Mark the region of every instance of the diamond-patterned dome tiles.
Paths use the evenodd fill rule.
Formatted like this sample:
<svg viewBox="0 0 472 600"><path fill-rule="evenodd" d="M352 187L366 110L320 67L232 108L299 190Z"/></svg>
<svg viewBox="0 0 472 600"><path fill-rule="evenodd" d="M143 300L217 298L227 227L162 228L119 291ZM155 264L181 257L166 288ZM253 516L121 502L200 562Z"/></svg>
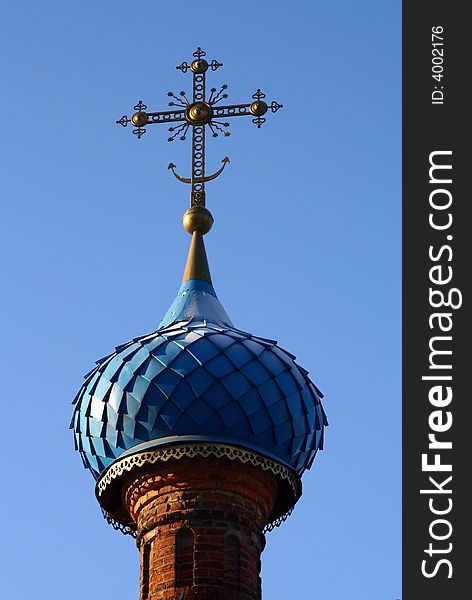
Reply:
<svg viewBox="0 0 472 600"><path fill-rule="evenodd" d="M176 323L117 347L114 353L98 361L95 369L86 376L84 384L74 402L75 408L71 426L74 430L76 447L80 452L85 466L90 469L96 478L118 457L135 446L147 442L149 446L178 441L207 441L227 443L252 449L296 470L299 474L310 467L316 453L323 446L323 429L327 422L321 403L322 394L309 379L306 371L295 363L295 357L277 346L276 342L251 335L222 322L215 323L193 319Z"/></svg>

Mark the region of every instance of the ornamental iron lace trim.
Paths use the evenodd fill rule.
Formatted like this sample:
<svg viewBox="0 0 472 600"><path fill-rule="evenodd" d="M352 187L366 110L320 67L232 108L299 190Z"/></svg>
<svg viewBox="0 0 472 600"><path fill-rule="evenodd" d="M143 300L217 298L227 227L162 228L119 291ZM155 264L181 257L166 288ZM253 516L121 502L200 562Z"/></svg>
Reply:
<svg viewBox="0 0 472 600"><path fill-rule="evenodd" d="M282 478L289 483L296 498L298 494L298 482L288 468L268 458L250 451L226 445L200 445L174 446L147 451L120 459L110 467L106 473L97 483L97 493L100 498L109 485L120 476L136 467L141 467L147 464L154 464L159 461L165 462L171 459L178 459L186 457L192 458L198 456L206 457L211 456L233 460L238 460L244 463L249 463ZM136 537L136 530L131 526L121 524L110 516L106 511L102 509L103 516L113 528L120 531L124 534ZM269 532L283 523L292 513L295 507L291 509L264 527L263 533Z"/></svg>
<svg viewBox="0 0 472 600"><path fill-rule="evenodd" d="M114 530L119 531L124 535L129 535L135 539L137 538L137 529L129 525L124 525L113 518L103 509L101 509L104 519L112 526ZM286 521L289 516L293 513L295 507L292 507L291 509L276 519L269 523L263 528L262 533L265 534L271 531Z"/></svg>
<svg viewBox="0 0 472 600"><path fill-rule="evenodd" d="M109 525L110 524L114 530L119 531L124 535L131 535L135 540L137 537L137 532L136 528L130 525L125 525L112 518L107 511L101 508L102 515Z"/></svg>

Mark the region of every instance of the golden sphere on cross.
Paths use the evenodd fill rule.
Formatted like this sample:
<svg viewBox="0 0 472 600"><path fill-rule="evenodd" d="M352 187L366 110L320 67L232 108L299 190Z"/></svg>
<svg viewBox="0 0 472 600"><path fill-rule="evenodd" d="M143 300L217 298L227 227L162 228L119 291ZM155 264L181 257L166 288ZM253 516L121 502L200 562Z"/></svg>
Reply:
<svg viewBox="0 0 472 600"><path fill-rule="evenodd" d="M188 209L183 216L182 221L184 227L188 233L193 234L194 232L198 232L204 235L210 231L214 221L212 216L209 210L202 206L195 206Z"/></svg>
<svg viewBox="0 0 472 600"><path fill-rule="evenodd" d="M139 112L134 113L131 118L131 121L134 126L141 127L147 124L148 122L148 116L145 112L141 111L137 111Z"/></svg>
<svg viewBox="0 0 472 600"><path fill-rule="evenodd" d="M268 110L268 106L265 102L261 100L257 100L250 105L250 113L256 116L260 116L264 115L267 111Z"/></svg>
<svg viewBox="0 0 472 600"><path fill-rule="evenodd" d="M213 115L213 109L208 103L204 102L197 102L188 106L185 112L185 117L188 123L192 125L202 125L208 123L212 119Z"/></svg>
<svg viewBox="0 0 472 600"><path fill-rule="evenodd" d="M190 68L193 73L197 74L201 74L207 71L208 67L209 66L207 61L203 59L196 59L191 63Z"/></svg>

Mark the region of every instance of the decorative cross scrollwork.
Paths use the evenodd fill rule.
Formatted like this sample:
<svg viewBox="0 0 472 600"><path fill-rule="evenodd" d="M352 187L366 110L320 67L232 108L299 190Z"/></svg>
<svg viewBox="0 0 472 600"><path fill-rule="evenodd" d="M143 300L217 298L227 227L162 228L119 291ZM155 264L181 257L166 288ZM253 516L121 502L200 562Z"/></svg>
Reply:
<svg viewBox="0 0 472 600"><path fill-rule="evenodd" d="M134 107L136 112L130 117L125 115L115 122L125 127L130 123L134 126L133 133L140 139L146 131L146 126L158 123L170 123L168 141L172 143L178 136L181 141L185 140L190 127L192 128L192 159L191 178L181 177L175 171L175 165L170 164L169 168L179 181L191 184L191 206L205 206L205 183L216 178L224 169L229 160L226 156L223 160L223 166L211 176L205 176L205 127L208 126L213 137L223 136L228 137L230 124L227 119L238 116L251 116L254 124L259 128L266 122L265 114L270 110L273 114L284 106L273 100L270 105L265 102L266 95L259 89L252 95L253 102L244 104L220 105L228 96L226 83L218 90L214 87L210 89L210 95L206 97L206 72L210 69L215 72L223 64L214 59L209 63L205 58L206 54L200 47L193 54L194 59L190 64L183 62L175 68L185 74L189 70L193 73L192 102L188 98L184 90L177 95L168 91L170 111L147 112L147 106L140 100Z"/></svg>

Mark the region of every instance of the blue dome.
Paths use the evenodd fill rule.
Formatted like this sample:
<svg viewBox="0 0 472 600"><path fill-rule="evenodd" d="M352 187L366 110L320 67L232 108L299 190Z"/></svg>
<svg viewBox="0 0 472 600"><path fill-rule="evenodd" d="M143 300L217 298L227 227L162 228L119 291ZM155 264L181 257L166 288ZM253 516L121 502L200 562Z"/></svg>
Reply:
<svg viewBox="0 0 472 600"><path fill-rule="evenodd" d="M324 426L328 423L320 401L322 394L309 379L306 371L295 363L295 357L277 346L276 342L249 334L234 327L218 300L211 284L205 281L193 280L183 284L176 299L156 331L119 346L114 353L98 361L95 369L86 375L84 384L74 401L75 408L71 426L75 434L76 449L80 452L85 466L90 469L96 478L112 463L124 453L175 442L221 442L252 449L301 473L310 466L318 449L322 448Z"/></svg>

